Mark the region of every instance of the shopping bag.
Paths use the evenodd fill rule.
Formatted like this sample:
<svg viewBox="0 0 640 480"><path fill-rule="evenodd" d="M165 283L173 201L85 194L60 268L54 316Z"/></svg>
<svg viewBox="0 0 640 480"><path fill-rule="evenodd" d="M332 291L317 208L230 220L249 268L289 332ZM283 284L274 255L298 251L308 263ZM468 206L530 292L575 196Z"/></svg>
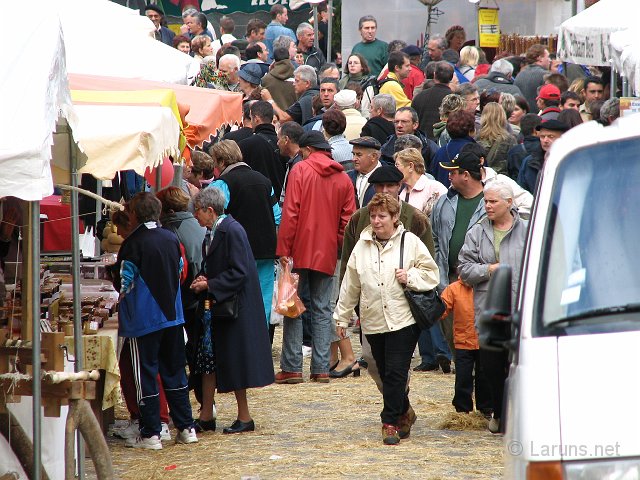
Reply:
<svg viewBox="0 0 640 480"><path fill-rule="evenodd" d="M271 302L270 324L275 325L281 325L283 322L283 315L277 312L276 309L278 301L278 288L279 280L281 273L281 268L278 261L276 263L274 273L274 285Z"/></svg>
<svg viewBox="0 0 640 480"><path fill-rule="evenodd" d="M277 286L278 293L275 311L287 317L292 318L299 317L306 309L299 297L297 293L299 275L292 273L293 261L290 257L286 263L279 265L280 270Z"/></svg>

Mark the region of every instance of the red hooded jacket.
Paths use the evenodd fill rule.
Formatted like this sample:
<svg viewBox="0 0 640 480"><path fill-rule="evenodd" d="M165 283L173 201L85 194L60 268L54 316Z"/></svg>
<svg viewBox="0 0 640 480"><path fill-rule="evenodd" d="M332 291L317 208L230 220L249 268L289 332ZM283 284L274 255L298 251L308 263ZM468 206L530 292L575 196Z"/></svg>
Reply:
<svg viewBox="0 0 640 480"><path fill-rule="evenodd" d="M285 199L282 211L282 217L278 235L276 255L293 257L294 268L315 270L331 276L334 272L338 256L338 250L342 244L345 227L356 208L354 190L352 183L341 165L332 159L329 152L316 151L306 159L296 164L288 175Z"/></svg>

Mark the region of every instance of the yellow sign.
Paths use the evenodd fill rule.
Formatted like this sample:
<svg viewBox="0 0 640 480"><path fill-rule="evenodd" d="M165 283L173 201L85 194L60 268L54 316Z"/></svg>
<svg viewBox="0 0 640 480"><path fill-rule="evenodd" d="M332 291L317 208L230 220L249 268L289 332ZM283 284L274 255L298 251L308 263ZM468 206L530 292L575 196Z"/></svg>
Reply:
<svg viewBox="0 0 640 480"><path fill-rule="evenodd" d="M499 9L479 8L478 13L479 47L484 47L495 48L499 47L500 34L499 17Z"/></svg>

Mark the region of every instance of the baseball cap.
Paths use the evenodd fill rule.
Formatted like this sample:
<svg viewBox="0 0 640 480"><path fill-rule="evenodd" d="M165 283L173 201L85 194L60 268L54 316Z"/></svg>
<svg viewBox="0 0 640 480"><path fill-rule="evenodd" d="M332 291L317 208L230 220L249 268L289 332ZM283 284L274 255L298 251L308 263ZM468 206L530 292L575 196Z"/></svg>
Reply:
<svg viewBox="0 0 640 480"><path fill-rule="evenodd" d="M560 100L561 96L561 93L558 87L552 84L549 84L542 86L536 99L553 100Z"/></svg>
<svg viewBox="0 0 640 480"><path fill-rule="evenodd" d="M374 138L369 136L357 138L348 142L352 145L367 148L372 148L377 150L381 150L381 145L378 140Z"/></svg>
<svg viewBox="0 0 640 480"><path fill-rule="evenodd" d="M483 147L475 143L471 143L463 146L457 155L450 162L440 162L440 166L445 169L450 170L460 169L469 171L479 173L484 163L484 158L486 157L486 153Z"/></svg>
<svg viewBox="0 0 640 480"><path fill-rule="evenodd" d="M410 45L401 50L411 57L412 56L421 56L422 54L422 50L418 47L414 45Z"/></svg>
<svg viewBox="0 0 640 480"><path fill-rule="evenodd" d="M238 73L239 77L248 82L254 85L260 85L262 76L262 70L258 64L254 63L248 63L243 65L240 69Z"/></svg>
<svg viewBox="0 0 640 480"><path fill-rule="evenodd" d="M324 136L321 132L317 131L310 131L302 134L298 143L299 147L313 147L319 149L327 150L331 151L331 146L326 140Z"/></svg>
<svg viewBox="0 0 640 480"><path fill-rule="evenodd" d="M368 181L371 184L380 184L391 183L395 184L401 182L404 176L397 167L390 165L384 165L380 167L375 169L369 176Z"/></svg>

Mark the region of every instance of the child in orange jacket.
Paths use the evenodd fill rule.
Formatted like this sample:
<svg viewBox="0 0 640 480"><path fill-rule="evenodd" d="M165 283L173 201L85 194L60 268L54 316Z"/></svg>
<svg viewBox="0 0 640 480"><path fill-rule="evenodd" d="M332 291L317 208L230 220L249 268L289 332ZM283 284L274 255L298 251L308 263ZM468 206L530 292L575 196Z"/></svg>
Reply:
<svg viewBox="0 0 640 480"><path fill-rule="evenodd" d="M463 412L468 413L473 411L474 372L475 374L475 391L476 409L480 411L486 416L491 416L491 401L479 360L479 344L474 322L474 308L473 289L459 279L446 287L441 296L446 308L443 319L453 311L453 331L456 365L455 391L452 403L457 412Z"/></svg>

